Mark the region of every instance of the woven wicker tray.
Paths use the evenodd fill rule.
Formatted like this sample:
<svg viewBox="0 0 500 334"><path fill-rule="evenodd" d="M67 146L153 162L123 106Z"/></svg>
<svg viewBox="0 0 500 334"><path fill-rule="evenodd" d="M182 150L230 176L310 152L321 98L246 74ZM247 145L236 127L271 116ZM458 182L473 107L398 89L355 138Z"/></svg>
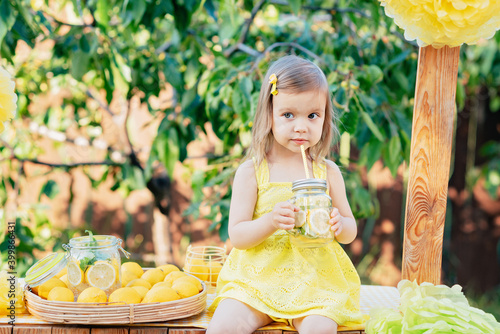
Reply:
<svg viewBox="0 0 500 334"><path fill-rule="evenodd" d="M206 308L207 288L204 282L202 282L203 290L198 294L194 296L174 301L159 303L133 304L127 305L118 305L115 303L85 303L48 301L31 292L27 286L25 292L26 305L29 312L33 315L50 322L70 324L126 324L156 322L165 321L189 317L200 313Z"/></svg>

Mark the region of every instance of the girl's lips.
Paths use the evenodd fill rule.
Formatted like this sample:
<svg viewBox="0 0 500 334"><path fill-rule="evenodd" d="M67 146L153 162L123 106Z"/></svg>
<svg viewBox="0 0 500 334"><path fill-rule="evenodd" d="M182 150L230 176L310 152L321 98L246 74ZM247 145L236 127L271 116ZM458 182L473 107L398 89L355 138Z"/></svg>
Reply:
<svg viewBox="0 0 500 334"><path fill-rule="evenodd" d="M303 139L293 139L292 141L298 145L301 145L307 142L307 140Z"/></svg>

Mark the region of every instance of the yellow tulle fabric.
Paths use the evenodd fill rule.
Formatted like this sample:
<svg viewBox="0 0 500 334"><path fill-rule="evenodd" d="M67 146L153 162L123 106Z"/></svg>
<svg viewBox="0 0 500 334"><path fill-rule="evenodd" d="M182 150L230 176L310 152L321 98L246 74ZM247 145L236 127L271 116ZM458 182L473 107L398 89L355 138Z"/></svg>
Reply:
<svg viewBox="0 0 500 334"><path fill-rule="evenodd" d="M496 0L379 0L384 7L386 15L394 19L398 26L405 30L405 39L410 40L416 40L420 47L430 45L439 48L446 45L452 47L459 46L464 43L469 44L476 44L481 38L490 39L500 27L500 1Z"/></svg>
<svg viewBox="0 0 500 334"><path fill-rule="evenodd" d="M13 82L9 73L4 69L0 66L0 134L4 129L3 121L4 122L14 117L17 106L16 107L17 100L17 96L14 91L15 86Z"/></svg>
<svg viewBox="0 0 500 334"><path fill-rule="evenodd" d="M217 284L217 296L208 311L214 311L221 300L231 298L241 301L270 316L273 320L288 323L293 319L315 314L330 318L339 324L349 325L362 323L363 319L359 309L360 279L352 263L340 245L335 241L323 247L304 249L291 244L288 234L283 230L279 230L257 246L246 250L232 249L220 273ZM255 219L273 210L276 203L290 199L292 195L290 182L279 183L269 182L269 171L265 159L256 169L256 175L258 186L258 197L253 219ZM316 178L326 178L326 165L313 163L313 173Z"/></svg>

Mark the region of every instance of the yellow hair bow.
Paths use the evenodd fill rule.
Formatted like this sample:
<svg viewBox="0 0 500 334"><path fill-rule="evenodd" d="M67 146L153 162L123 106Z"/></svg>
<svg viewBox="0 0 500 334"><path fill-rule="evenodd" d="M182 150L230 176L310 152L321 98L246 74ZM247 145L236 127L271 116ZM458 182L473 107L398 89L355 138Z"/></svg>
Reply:
<svg viewBox="0 0 500 334"><path fill-rule="evenodd" d="M277 86L277 78L275 74L273 72L269 78L269 83L272 84L271 93L273 95L277 95L278 93Z"/></svg>

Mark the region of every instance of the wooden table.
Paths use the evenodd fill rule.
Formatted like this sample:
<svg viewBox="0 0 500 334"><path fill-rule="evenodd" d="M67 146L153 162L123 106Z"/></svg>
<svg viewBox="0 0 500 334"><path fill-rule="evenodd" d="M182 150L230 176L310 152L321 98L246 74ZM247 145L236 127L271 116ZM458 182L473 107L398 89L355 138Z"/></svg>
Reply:
<svg viewBox="0 0 500 334"><path fill-rule="evenodd" d="M0 325L0 334L201 334L205 333L205 329L197 328L177 328L157 326L153 327L143 326L121 326L117 327L107 326L66 325L17 325L13 326L7 325ZM254 333L261 334L293 334L298 332L285 330L259 330ZM363 334L365 331L349 331L340 333L349 334Z"/></svg>

